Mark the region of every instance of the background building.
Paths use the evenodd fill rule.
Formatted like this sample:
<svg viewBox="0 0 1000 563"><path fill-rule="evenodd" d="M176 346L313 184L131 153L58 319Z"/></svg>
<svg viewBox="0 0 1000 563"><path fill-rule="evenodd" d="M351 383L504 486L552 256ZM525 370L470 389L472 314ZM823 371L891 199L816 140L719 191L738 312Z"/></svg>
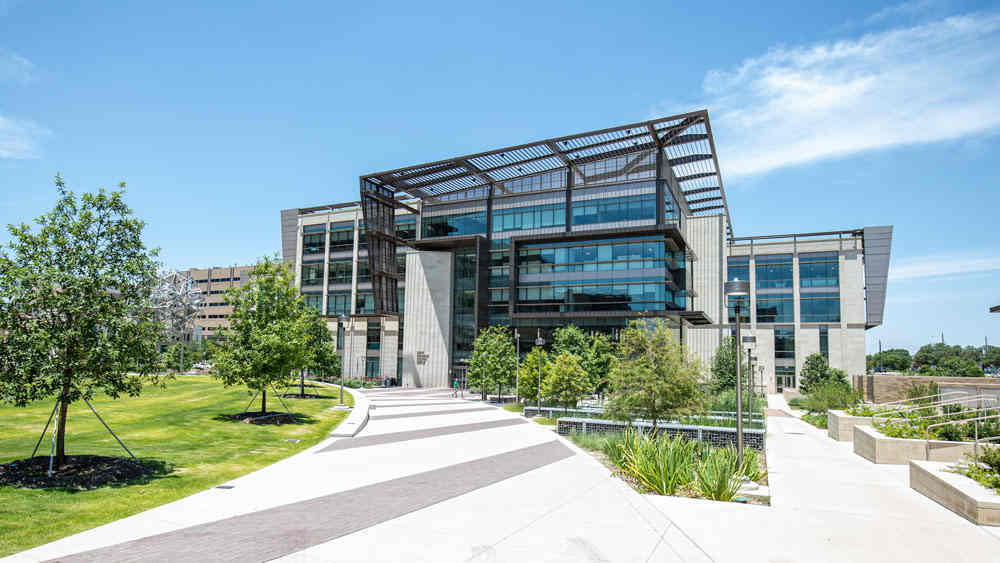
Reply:
<svg viewBox="0 0 1000 563"><path fill-rule="evenodd" d="M233 266L221 268L217 267L203 269L190 269L183 272L191 276L196 286L204 296L204 306L195 319L194 338L214 338L220 330L229 327L228 317L232 312L232 307L224 302L225 293L232 285L241 286L248 278L248 273L254 266Z"/></svg>
<svg viewBox="0 0 1000 563"><path fill-rule="evenodd" d="M757 339L755 351L770 389L797 386L797 372L809 351L826 352L832 366L863 374L865 363L864 329L881 323L892 227L773 237L734 237L707 113L702 111L511 147L363 176L360 182L367 201L389 210L396 224L367 234L359 202L281 211L283 258L295 264L297 285L310 304L326 315L333 331L341 314L351 319L337 334L349 377L382 377L407 386L444 386L462 376L478 329L504 323L519 330L522 350L529 350L538 333L550 343L552 329L572 323L586 330L614 334L635 317L666 317L678 328L677 335L706 363L732 327L721 284L740 273L754 285L745 317ZM384 290L397 285L398 315L376 316L373 271L384 311L394 306ZM392 244L380 246L381 266L369 266L368 237Z"/></svg>

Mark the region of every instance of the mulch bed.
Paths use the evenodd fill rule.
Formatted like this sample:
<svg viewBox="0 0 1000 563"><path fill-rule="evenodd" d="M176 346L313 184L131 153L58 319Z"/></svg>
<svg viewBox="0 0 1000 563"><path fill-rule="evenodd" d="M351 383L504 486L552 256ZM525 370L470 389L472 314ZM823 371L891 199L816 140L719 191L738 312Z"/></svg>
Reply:
<svg viewBox="0 0 1000 563"><path fill-rule="evenodd" d="M68 455L65 462L51 477L47 475L49 460L49 456L41 456L0 464L0 486L37 489L52 488L75 489L92 489L110 485L127 483L164 474L169 472L162 463L148 462L127 458L90 455Z"/></svg>
<svg viewBox="0 0 1000 563"><path fill-rule="evenodd" d="M280 396L283 398L306 399L332 399L332 397L324 395L305 393L303 396L298 393L286 393Z"/></svg>
<svg viewBox="0 0 1000 563"><path fill-rule="evenodd" d="M264 414L257 412L243 412L232 415L229 418L234 421L244 422L250 424L275 424L277 425L291 423L298 423L298 418L293 413L271 412Z"/></svg>

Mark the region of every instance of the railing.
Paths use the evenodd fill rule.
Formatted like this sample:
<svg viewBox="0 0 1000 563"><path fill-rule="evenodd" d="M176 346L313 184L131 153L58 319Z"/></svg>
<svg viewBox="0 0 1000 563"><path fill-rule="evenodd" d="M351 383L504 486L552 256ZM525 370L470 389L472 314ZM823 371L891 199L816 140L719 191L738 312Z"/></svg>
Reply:
<svg viewBox="0 0 1000 563"><path fill-rule="evenodd" d="M978 421L993 419L1000 419L1000 414L993 414L993 415L957 420L953 420L945 422L933 424L926 427L925 444L925 460L929 460L930 441L931 442L930 436L931 428L953 424L965 424L971 422L977 422L974 426L975 440L973 443L973 454L974 458L978 459L978 444L980 440L978 435L979 427ZM991 439L1000 438L1000 436L995 437L991 437Z"/></svg>
<svg viewBox="0 0 1000 563"><path fill-rule="evenodd" d="M943 398L944 396L957 394L962 395L967 395L968 393L961 391L951 391L949 392L939 393L935 394L892 401L884 403L877 403L873 405L876 407L882 407L899 404L906 404L912 401L927 399L932 399Z"/></svg>
<svg viewBox="0 0 1000 563"><path fill-rule="evenodd" d="M605 418L605 410L595 407L580 407L569 409L565 409L557 407L542 407L540 413L536 406L526 405L525 412L533 412L535 417L540 414L549 418L563 417L579 415L596 416L600 418ZM737 413L732 411L706 411L708 412L671 417L663 422L671 422L679 424L696 423L698 419L706 419L720 421L729 421L735 426ZM763 429L765 422L765 417L763 413L751 413L748 420L748 413L744 413L744 418L751 427L758 425Z"/></svg>
<svg viewBox="0 0 1000 563"><path fill-rule="evenodd" d="M908 408L892 410L882 414L891 414L896 415L908 412L931 408L941 408L950 405L961 405L972 402L978 402L981 407L983 401L992 402L995 406L998 401L997 397L978 395L959 399L950 399L946 401L942 401L918 406L913 406ZM894 418L891 416L881 416L878 414L871 416L872 419L877 418Z"/></svg>

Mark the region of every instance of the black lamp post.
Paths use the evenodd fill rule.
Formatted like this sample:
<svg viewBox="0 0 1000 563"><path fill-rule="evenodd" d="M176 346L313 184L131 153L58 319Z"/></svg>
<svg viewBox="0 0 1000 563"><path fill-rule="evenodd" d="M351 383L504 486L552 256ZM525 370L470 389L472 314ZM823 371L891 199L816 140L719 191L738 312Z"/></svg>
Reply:
<svg viewBox="0 0 1000 563"><path fill-rule="evenodd" d="M540 329L538 329L535 345L540 348L538 356L538 377L537 400L537 415L541 417L541 392L542 394L541 385L542 361L542 352L541 347L545 345L545 341L540 334Z"/></svg>
<svg viewBox="0 0 1000 563"><path fill-rule="evenodd" d="M740 346L741 339L740 330L741 320L740 299L736 299L735 304L735 324L736 332L735 339L737 344L736 371L737 434L737 441L738 461L742 464L744 443L743 436L742 395L742 362ZM729 297L743 297L749 295L749 282L736 279L724 283L724 293Z"/></svg>
<svg viewBox="0 0 1000 563"><path fill-rule="evenodd" d="M742 342L747 345L747 355L748 359L747 374L747 381L748 397L747 401L749 414L748 419L751 423L752 428L753 395L754 393L752 380L753 372L752 363L755 358L752 358L751 353L751 347L755 345L756 339L755 335L742 336Z"/></svg>
<svg viewBox="0 0 1000 563"><path fill-rule="evenodd" d="M344 393L344 375L345 369L349 368L350 364L347 362L348 344L349 339L347 337L347 324L349 320L348 315L343 314L338 317L343 326L345 331L345 341L343 346L344 352L344 360L341 367L340 390L340 399L338 407L343 407L344 403L343 399Z"/></svg>

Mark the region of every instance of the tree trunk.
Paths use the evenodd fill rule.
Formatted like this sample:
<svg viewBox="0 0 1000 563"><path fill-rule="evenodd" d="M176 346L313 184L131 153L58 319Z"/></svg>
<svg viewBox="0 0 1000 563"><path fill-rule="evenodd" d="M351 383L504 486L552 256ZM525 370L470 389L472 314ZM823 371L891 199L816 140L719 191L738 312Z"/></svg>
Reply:
<svg viewBox="0 0 1000 563"><path fill-rule="evenodd" d="M61 467L65 461L65 433L68 414L68 402L64 399L68 396L70 391L71 377L66 374L60 396L61 397L57 424L56 453L54 463L55 468Z"/></svg>
<svg viewBox="0 0 1000 563"><path fill-rule="evenodd" d="M266 392L266 388L262 390L261 416L262 415L266 414L266 398L267 394Z"/></svg>
<svg viewBox="0 0 1000 563"><path fill-rule="evenodd" d="M304 398L304 370L300 370L300 398Z"/></svg>

